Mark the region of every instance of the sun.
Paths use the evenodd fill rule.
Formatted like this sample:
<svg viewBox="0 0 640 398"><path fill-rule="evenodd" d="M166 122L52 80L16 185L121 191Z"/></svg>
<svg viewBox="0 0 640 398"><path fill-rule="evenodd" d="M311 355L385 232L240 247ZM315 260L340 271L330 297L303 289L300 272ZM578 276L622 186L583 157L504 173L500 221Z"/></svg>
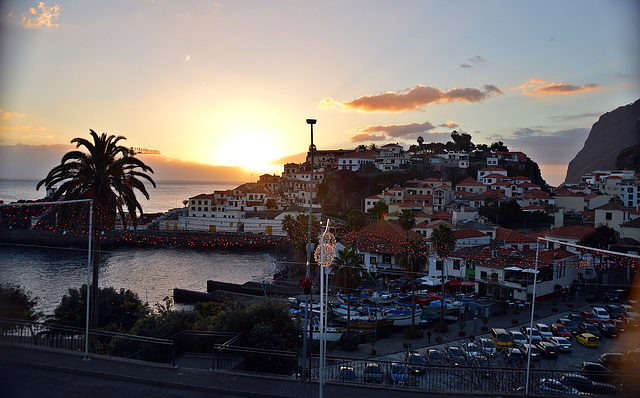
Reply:
<svg viewBox="0 0 640 398"><path fill-rule="evenodd" d="M223 144L217 150L217 163L232 166L240 166L249 169L261 172L268 173L274 172L277 167L268 163L282 156L281 151L273 140L268 135L254 132L246 132L229 136Z"/></svg>

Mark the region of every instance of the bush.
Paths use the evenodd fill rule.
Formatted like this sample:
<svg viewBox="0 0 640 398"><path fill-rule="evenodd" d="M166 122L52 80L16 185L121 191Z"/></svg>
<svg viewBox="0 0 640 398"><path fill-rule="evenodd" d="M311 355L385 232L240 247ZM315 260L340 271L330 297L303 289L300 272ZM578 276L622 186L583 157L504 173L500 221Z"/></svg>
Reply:
<svg viewBox="0 0 640 398"><path fill-rule="evenodd" d="M22 286L10 284L0 284L0 317L5 318L29 320L35 320L43 315L41 312L35 312L34 309L38 301L38 297L31 297L31 292L25 292Z"/></svg>

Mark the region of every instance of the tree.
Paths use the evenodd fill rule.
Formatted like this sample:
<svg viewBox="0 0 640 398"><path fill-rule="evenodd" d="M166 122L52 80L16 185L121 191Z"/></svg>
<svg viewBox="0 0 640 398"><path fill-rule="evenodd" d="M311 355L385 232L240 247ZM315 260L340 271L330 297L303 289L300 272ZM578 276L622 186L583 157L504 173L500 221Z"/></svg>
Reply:
<svg viewBox="0 0 640 398"><path fill-rule="evenodd" d="M117 291L114 287L99 288L98 327L107 328L113 331L129 331L138 320L147 316L150 311L149 306L140 299L137 294L129 290L121 289ZM80 288L69 288L68 293L63 296L59 304L55 309L53 314L47 318L49 322L62 325L77 327L84 327L86 317L86 293L87 285L83 284Z"/></svg>
<svg viewBox="0 0 640 398"><path fill-rule="evenodd" d="M188 199L184 199L182 202L184 206L184 207L188 207L189 201Z"/></svg>
<svg viewBox="0 0 640 398"><path fill-rule="evenodd" d="M269 298L268 299L249 302L237 300L228 302L223 310L217 316L215 322L215 330L223 332L241 333L242 344L248 347L277 350L284 350L299 349L299 337L302 331L299 322L292 320L288 306L281 300Z"/></svg>
<svg viewBox="0 0 640 398"><path fill-rule="evenodd" d="M375 205L369 211L376 216L376 219L379 220L383 218L384 216L388 211L388 206L382 199L375 203Z"/></svg>
<svg viewBox="0 0 640 398"><path fill-rule="evenodd" d="M36 320L42 316L42 312L36 312L35 308L38 302L38 297L31 297L31 292L27 292L19 285L4 283L6 284L0 284L0 318L5 318L27 320Z"/></svg>
<svg viewBox="0 0 640 398"><path fill-rule="evenodd" d="M577 242L577 245L590 247L604 250L608 249L610 245L616 243L617 239L615 230L605 225L600 225L592 232L585 236ZM596 273L598 283L601 283L602 274L603 268L602 261L596 262L595 259L598 255L594 254L594 262L593 266ZM600 259L602 260L603 256L599 255Z"/></svg>
<svg viewBox="0 0 640 398"><path fill-rule="evenodd" d="M475 145L471 142L472 138L470 134L466 133L459 133L455 130L450 134L454 144L454 148L453 148L455 152L469 152L475 149Z"/></svg>
<svg viewBox="0 0 640 398"><path fill-rule="evenodd" d="M353 207L346 210L346 215L347 227L352 230L361 230L366 224L366 215L359 209Z"/></svg>
<svg viewBox="0 0 640 398"><path fill-rule="evenodd" d="M93 199L93 220L90 220L94 227L92 296L91 309L93 329L98 327L98 285L100 254L100 237L104 231L109 231L114 228L117 213L126 228L128 218L137 227L137 212L144 212L135 194L136 189L148 200L149 195L142 180L147 180L155 188L155 182L146 172L153 173L152 169L143 162L130 154L128 148L118 144L122 140L127 140L124 136L115 136L104 133L99 136L95 131L89 130L93 142L83 138L75 138L70 141L76 144L76 148L84 148L85 151L73 150L64 155L60 164L49 171L48 176L36 185L37 190L43 185L48 189L60 184L53 197L53 201L64 200ZM78 222L78 216L74 214L66 217L67 222Z"/></svg>
<svg viewBox="0 0 640 398"><path fill-rule="evenodd" d="M295 218L289 214L285 216L282 222L282 228L287 234L288 240L292 243L294 254L297 260L306 259L306 247L308 240L308 228L309 218L307 214L303 213L299 213ZM320 224L314 215L312 219L311 241L316 247L318 242L318 238L320 231Z"/></svg>
<svg viewBox="0 0 640 398"><path fill-rule="evenodd" d="M508 147L501 141L496 141L498 142L493 142L490 146L490 150L495 153L496 152L508 152Z"/></svg>
<svg viewBox="0 0 640 398"><path fill-rule="evenodd" d="M332 277L335 285L343 289L347 296L347 335L350 335L350 296L354 289L362 284L362 275L365 270L363 266L364 264L362 260L355 250L347 247L338 251L331 270Z"/></svg>
<svg viewBox="0 0 640 398"><path fill-rule="evenodd" d="M406 231L408 238L408 231L410 230L416 225L415 216L412 210L404 209L403 209L401 213L399 215L398 221L402 229Z"/></svg>
<svg viewBox="0 0 640 398"><path fill-rule="evenodd" d="M411 237L406 239L402 246L402 250L399 256L399 265L404 269L406 276L410 278L412 282L412 327L415 327L415 280L423 270L428 259L428 255L429 251L428 247L422 239L416 236L417 237Z"/></svg>
<svg viewBox="0 0 640 398"><path fill-rule="evenodd" d="M455 236L451 228L444 224L440 224L432 233L430 237L433 248L442 261L441 274L441 308L440 321L444 322L445 293L444 289L445 283L444 270L445 260L455 248L456 242Z"/></svg>

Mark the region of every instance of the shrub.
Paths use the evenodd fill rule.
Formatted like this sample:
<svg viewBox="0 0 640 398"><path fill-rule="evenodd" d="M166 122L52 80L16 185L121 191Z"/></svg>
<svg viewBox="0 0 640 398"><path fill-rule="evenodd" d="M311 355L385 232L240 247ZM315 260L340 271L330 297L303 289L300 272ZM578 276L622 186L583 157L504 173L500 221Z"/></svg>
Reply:
<svg viewBox="0 0 640 398"><path fill-rule="evenodd" d="M449 327L447 323L442 321L435 321L433 325L434 330L437 332L443 333L448 331L449 329Z"/></svg>
<svg viewBox="0 0 640 398"><path fill-rule="evenodd" d="M358 336L353 335L349 335L344 334L338 341L338 344L339 348L345 351L353 351L357 350L360 342Z"/></svg>
<svg viewBox="0 0 640 398"><path fill-rule="evenodd" d="M415 339L419 338L423 336L423 332L416 328L408 327L403 329L403 334L405 338L410 339Z"/></svg>

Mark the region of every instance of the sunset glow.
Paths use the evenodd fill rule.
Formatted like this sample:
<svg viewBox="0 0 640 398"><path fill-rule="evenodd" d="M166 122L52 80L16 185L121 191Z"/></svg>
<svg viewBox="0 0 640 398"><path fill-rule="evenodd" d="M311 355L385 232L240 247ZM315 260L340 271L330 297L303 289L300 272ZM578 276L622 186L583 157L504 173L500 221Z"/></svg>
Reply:
<svg viewBox="0 0 640 398"><path fill-rule="evenodd" d="M605 0L546 0L535 2L409 0L401 2L340 1L302 2L291 0L257 1L133 1L9 0L1 3L2 43L0 47L0 178L40 178L62 158L62 150L73 138L86 136L89 130L127 136L127 145L156 149L163 155L147 158L150 165L163 172L179 161L184 180L196 177L210 164L223 167L208 178L226 178L231 172L222 166L240 166L254 170L234 174L234 181L255 174L282 170L271 161L305 153L311 143L306 118L317 118L314 141L318 149L352 149L359 145L398 143L407 149L420 135L427 141L447 142L453 129L471 134L475 144L503 141L510 149L524 152L540 165L546 180L554 186L562 182L562 169L582 147L590 128L600 115L637 100L640 90L639 25L640 5L636 0L609 1ZM522 14L533 23L522 24Z"/></svg>

